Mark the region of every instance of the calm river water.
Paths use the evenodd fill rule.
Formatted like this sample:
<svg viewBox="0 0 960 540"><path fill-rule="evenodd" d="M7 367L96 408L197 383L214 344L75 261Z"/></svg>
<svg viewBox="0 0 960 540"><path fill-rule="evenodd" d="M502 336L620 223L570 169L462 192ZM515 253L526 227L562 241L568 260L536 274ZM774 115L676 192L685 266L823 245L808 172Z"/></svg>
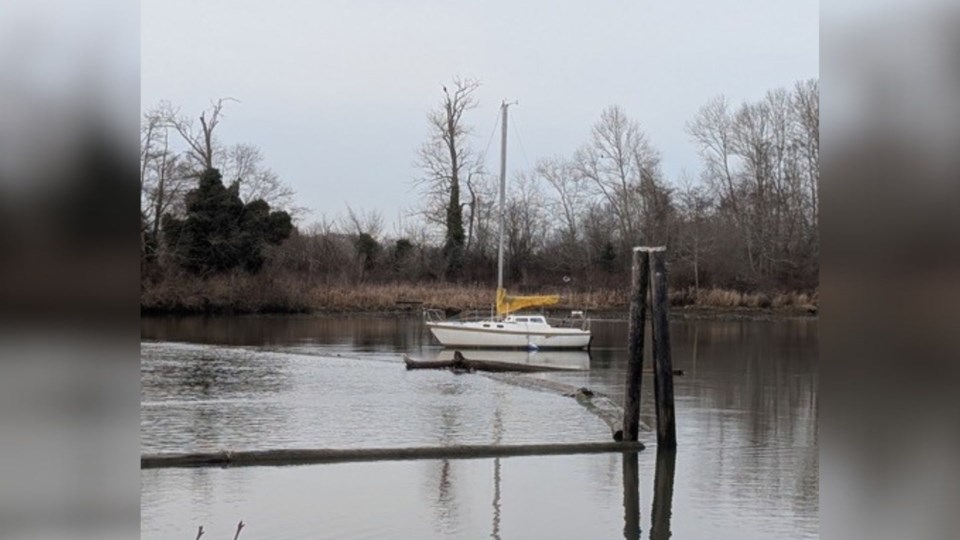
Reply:
<svg viewBox="0 0 960 540"><path fill-rule="evenodd" d="M686 372L675 380L678 451L657 454L655 433L640 433L648 448L639 454L359 463L287 467L157 469L141 471L141 539L195 538L198 525L204 525L205 538L232 539L239 519L246 523L240 539L391 538L637 538L730 539L815 538L819 536L818 455L818 337L816 320L795 319L772 321L678 321L671 324L674 366ZM442 355L417 318L240 317L143 318L141 322L141 441L143 453L274 448L335 448L610 440L608 426L570 398L504 384L479 375L404 370L401 353L432 359ZM624 387L626 323L595 321L592 353L524 353L514 360L590 367L584 372L537 375L604 392L620 401ZM642 421L653 427L652 376L644 375Z"/></svg>

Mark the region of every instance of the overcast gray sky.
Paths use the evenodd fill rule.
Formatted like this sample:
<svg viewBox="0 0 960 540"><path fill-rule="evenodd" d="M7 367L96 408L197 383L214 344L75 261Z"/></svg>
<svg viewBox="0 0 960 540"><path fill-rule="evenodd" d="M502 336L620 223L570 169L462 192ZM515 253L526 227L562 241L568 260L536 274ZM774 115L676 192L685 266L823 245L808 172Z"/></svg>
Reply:
<svg viewBox="0 0 960 540"><path fill-rule="evenodd" d="M473 145L482 152L494 128L498 105L503 98L520 101L511 111L509 171L530 167L541 157L570 154L588 139L590 128L605 107L617 104L636 120L662 154L664 173L674 182L684 170L697 175L700 162L683 126L704 102L721 93L735 102L760 98L768 90L818 75L818 0L581 0L467 1L443 0L258 0L145 0L142 4L142 106L145 110L165 98L195 116L214 98L231 96L242 102L228 104L218 137L225 143L249 142L261 146L269 166L296 190L299 204L311 210L307 223L322 214L333 216L350 207L381 210L388 225L419 200L410 183L418 173L414 165L417 148L427 137L426 112L440 100L441 86L457 75L479 79L483 84L477 95L480 105L467 119L475 128ZM486 158L491 171L497 169L496 142Z"/></svg>

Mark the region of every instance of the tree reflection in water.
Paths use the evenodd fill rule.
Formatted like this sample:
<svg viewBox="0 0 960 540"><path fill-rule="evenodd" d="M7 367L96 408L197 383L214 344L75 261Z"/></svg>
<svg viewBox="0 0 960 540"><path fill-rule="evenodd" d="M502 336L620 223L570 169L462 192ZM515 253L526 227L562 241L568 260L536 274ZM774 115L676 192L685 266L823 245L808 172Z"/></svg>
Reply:
<svg viewBox="0 0 960 540"><path fill-rule="evenodd" d="M455 494L451 459L442 459L440 465L437 500L434 506L436 513L436 525L438 532L445 534L453 534L459 529L459 506ZM461 408L457 401L450 401L441 408L441 421L439 442L442 447L452 445L460 423ZM451 395L458 395L463 393L463 388L458 379L454 378L453 380L440 386L440 394Z"/></svg>

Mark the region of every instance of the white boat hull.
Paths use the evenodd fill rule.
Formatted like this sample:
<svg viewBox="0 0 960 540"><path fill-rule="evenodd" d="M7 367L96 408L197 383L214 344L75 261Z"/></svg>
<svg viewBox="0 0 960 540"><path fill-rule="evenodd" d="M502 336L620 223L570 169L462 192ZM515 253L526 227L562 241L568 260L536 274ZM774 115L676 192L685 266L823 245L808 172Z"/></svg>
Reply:
<svg viewBox="0 0 960 540"><path fill-rule="evenodd" d="M444 322L427 322L426 324L435 338L445 347L480 348L537 349L583 349L589 345L591 336L589 331L576 328L558 328L545 325L529 325L522 323L514 323L491 321L465 322L446 321Z"/></svg>

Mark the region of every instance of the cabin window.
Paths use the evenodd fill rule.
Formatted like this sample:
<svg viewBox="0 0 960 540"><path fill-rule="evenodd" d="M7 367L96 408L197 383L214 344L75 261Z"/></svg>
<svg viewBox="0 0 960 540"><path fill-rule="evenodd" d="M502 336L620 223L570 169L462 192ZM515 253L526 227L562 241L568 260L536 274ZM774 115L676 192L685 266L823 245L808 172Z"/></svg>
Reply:
<svg viewBox="0 0 960 540"><path fill-rule="evenodd" d="M537 323L541 323L541 324L545 322L543 318L541 317L534 317L530 319L530 322Z"/></svg>
<svg viewBox="0 0 960 540"><path fill-rule="evenodd" d="M491 326L488 324L483 324L484 329L485 328L489 328Z"/></svg>
<svg viewBox="0 0 960 540"><path fill-rule="evenodd" d="M524 317L522 318L519 317L515 319L518 322L528 322L528 319Z"/></svg>
<svg viewBox="0 0 960 540"><path fill-rule="evenodd" d="M503 328L504 326L502 324L498 324L497 327L498 328Z"/></svg>

